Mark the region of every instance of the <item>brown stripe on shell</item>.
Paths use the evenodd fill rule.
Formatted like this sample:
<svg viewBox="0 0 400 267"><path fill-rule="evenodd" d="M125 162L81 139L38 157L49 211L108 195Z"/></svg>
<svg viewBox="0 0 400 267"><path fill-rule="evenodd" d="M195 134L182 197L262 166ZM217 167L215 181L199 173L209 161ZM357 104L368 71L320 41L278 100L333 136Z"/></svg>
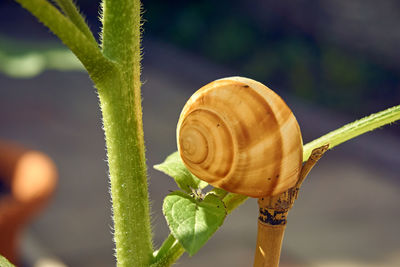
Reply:
<svg viewBox="0 0 400 267"><path fill-rule="evenodd" d="M283 152L285 156L282 161L282 177L281 179L272 193L274 195L281 193L289 188L294 186L298 179L302 164L302 141L300 133L300 129L295 118L293 114L280 126L281 135L285 141L282 145Z"/></svg>
<svg viewBox="0 0 400 267"><path fill-rule="evenodd" d="M241 83L234 82L228 87L223 88L229 90L232 97L240 97L241 101L231 111L231 116L236 119L237 124L234 131L237 136L240 157L234 171L228 177L216 183L217 185L230 191L236 191L242 194L241 190L245 190L246 194L250 191L259 194L269 194L274 191L278 180L274 179L268 180L268 173L280 173L282 154L282 140L279 129L279 123L274 116L274 112L265 98L250 87L243 87ZM276 139L272 149L267 149L270 147L265 147L261 155L254 155L249 153L250 148L269 138ZM241 178L243 177L250 177L260 169L266 168L259 165L269 166L265 171L265 184L255 183ZM271 162L261 161L259 159L264 159L271 158ZM256 177L254 181L260 178Z"/></svg>
<svg viewBox="0 0 400 267"><path fill-rule="evenodd" d="M178 125L178 137L182 126L183 118L197 109L208 110L218 115L221 121L227 124L223 127L229 134L228 148L218 148L223 143L222 139L216 139L213 152L207 159L198 166L191 167L184 161L187 166L195 175L217 187L220 187L232 192L239 193L254 197L260 197L272 194L277 194L288 186L294 185L297 179L297 173L301 167L302 149L301 134L295 118L281 98L268 88L260 83L249 79L238 77L234 77L215 81L203 87L193 95L183 110ZM222 159L227 151L234 154L229 163L231 169L227 171L228 166ZM218 134L212 126L205 128L206 135ZM212 175L205 173L205 177L198 171L201 166L211 171ZM224 165L221 170L220 165Z"/></svg>

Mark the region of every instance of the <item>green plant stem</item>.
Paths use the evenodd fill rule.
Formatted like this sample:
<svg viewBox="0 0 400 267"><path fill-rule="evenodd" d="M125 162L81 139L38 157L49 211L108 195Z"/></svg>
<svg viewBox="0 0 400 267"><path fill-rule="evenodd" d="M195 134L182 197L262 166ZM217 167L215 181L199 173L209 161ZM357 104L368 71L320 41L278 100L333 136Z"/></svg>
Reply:
<svg viewBox="0 0 400 267"><path fill-rule="evenodd" d="M15 267L14 265L9 262L6 258L1 255L0 256L0 266L3 267Z"/></svg>
<svg viewBox="0 0 400 267"><path fill-rule="evenodd" d="M55 7L46 0L14 0L19 3L36 17L56 35L60 38L63 43L71 49L71 50L83 64L88 71L91 78L97 86L102 83L115 73L115 64L103 56L98 46L92 42L88 40L86 36L67 18Z"/></svg>
<svg viewBox="0 0 400 267"><path fill-rule="evenodd" d="M71 18L65 17L60 11L46 0L16 0L48 27L67 45L83 64L88 71L98 90L103 119L109 166L114 222L114 235L116 246L117 265L130 267L141 266L148 266L153 258L145 158L144 150L140 86L140 0L103 0L103 41L102 45L103 53L90 36L86 25L75 8L67 5L73 2L59 0L65 6L61 9Z"/></svg>
<svg viewBox="0 0 400 267"><path fill-rule="evenodd" d="M123 91L129 89L120 78L116 80L106 88L100 88L99 93L100 103L103 116L103 122L106 139L113 209L114 227L114 238L116 245L117 266L147 266L151 260L153 251L152 249L149 206L148 199L146 169L144 158L144 151L140 139L142 130L139 126L133 103L133 98L124 96L129 93Z"/></svg>
<svg viewBox="0 0 400 267"><path fill-rule="evenodd" d="M156 253L153 264L151 264L151 267L165 267L170 266L178 260L182 255L185 251L184 249L176 239L170 234L167 238L158 252Z"/></svg>
<svg viewBox="0 0 400 267"><path fill-rule="evenodd" d="M329 149L367 132L383 126L394 122L400 119L400 105L398 105L387 109L377 113L375 113L361 119L345 125L340 128L329 133L303 146L303 161L306 161L310 155L312 150L325 144L329 144Z"/></svg>
<svg viewBox="0 0 400 267"><path fill-rule="evenodd" d="M114 238L116 246L117 265L122 267L149 266L153 259L153 250L151 236L150 217L143 133L140 86L140 0L104 0L102 4L103 10L103 19L102 47L104 55L117 63L120 71L119 76L98 88L100 101L103 117L109 167L114 221Z"/></svg>
<svg viewBox="0 0 400 267"><path fill-rule="evenodd" d="M229 192L226 191L222 189L218 188L213 188L209 193L215 194L218 197L223 200L228 194Z"/></svg>
<svg viewBox="0 0 400 267"><path fill-rule="evenodd" d="M166 253L176 242L176 239L170 234L165 240L159 250L154 253L154 254L158 255L162 255ZM156 261L158 260L156 256L154 260Z"/></svg>
<svg viewBox="0 0 400 267"><path fill-rule="evenodd" d="M158 251L155 252L153 263L151 266L153 267L160 266L160 267L169 266L175 262L184 252L183 248L173 236L174 235L170 234L169 235L164 242Z"/></svg>
<svg viewBox="0 0 400 267"><path fill-rule="evenodd" d="M227 213L229 214L235 209L243 203L248 199L248 197L243 195L231 193L229 193L224 197L223 201L226 207Z"/></svg>
<svg viewBox="0 0 400 267"><path fill-rule="evenodd" d="M72 0L55 0L55 2L61 9L65 15L69 17L72 23L87 37L89 41L93 42L96 45L98 45L96 40L93 35L90 29L86 23L83 16L80 13L77 7L73 2Z"/></svg>
<svg viewBox="0 0 400 267"><path fill-rule="evenodd" d="M346 125L319 138L309 143L304 146L304 161L306 161L310 155L312 150L325 144L329 143L330 145L329 149L357 136L387 124L392 123L400 119L400 105L371 115L354 122ZM155 256L156 262L154 266L169 266L174 262L182 255L184 251L180 251L180 255L174 253L170 250L163 248L164 244L170 244L174 239L172 235L167 237L168 243L165 242ZM211 191L220 196L222 196L227 210L228 215L231 212L248 199L248 197L243 195L228 193L227 194L221 189L216 188ZM169 265L156 265L161 263L162 258L163 262L170 263ZM174 245L175 246L183 249L177 241Z"/></svg>

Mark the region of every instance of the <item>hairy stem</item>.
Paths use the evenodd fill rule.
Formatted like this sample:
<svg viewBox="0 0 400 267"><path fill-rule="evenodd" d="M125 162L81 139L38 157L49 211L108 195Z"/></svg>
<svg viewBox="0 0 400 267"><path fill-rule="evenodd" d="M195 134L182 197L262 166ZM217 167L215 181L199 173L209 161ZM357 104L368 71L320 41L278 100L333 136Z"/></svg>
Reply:
<svg viewBox="0 0 400 267"><path fill-rule="evenodd" d="M148 266L153 258L153 250L152 246L146 170L143 135L140 84L140 0L103 0L103 35L102 53L86 24L71 0L58 0L57 3L68 17L64 16L60 11L46 0L16 0L56 34L72 51L79 59L87 69L98 90L103 119L109 166L114 222L114 234L116 245L117 265L133 267L138 266Z"/></svg>
<svg viewBox="0 0 400 267"><path fill-rule="evenodd" d="M312 150L325 144L329 144L329 149L367 132L383 126L394 122L400 119L400 105L398 105L387 109L377 113L375 113L361 119L345 125L340 128L329 133L305 145L303 151L303 161L307 160L310 155Z"/></svg>
<svg viewBox="0 0 400 267"><path fill-rule="evenodd" d="M77 7L72 0L54 0L55 2L61 9L66 16L68 16L71 21L88 39L90 41L97 45L97 42L92 33L89 27L86 23L83 16L79 13L79 11Z"/></svg>
<svg viewBox="0 0 400 267"><path fill-rule="evenodd" d="M115 64L103 56L98 46L88 39L86 35L79 29L55 7L46 0L14 0L19 3L36 17L56 35L60 38L63 43L71 49L71 50L83 64L88 71L91 78L97 86L100 85L111 76L115 75Z"/></svg>
<svg viewBox="0 0 400 267"><path fill-rule="evenodd" d="M153 259L148 192L143 134L140 84L140 0L104 0L102 4L103 12L103 18L102 47L104 55L117 63L120 71L118 77L98 88L103 117L109 167L113 207L114 229L114 236L116 248L117 265L122 267L149 266Z"/></svg>

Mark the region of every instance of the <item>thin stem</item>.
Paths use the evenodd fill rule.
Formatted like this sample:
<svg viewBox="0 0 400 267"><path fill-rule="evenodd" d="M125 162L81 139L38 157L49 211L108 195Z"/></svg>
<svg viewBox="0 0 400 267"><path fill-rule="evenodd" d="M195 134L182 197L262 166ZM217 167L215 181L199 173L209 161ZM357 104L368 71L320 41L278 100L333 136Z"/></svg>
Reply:
<svg viewBox="0 0 400 267"><path fill-rule="evenodd" d="M102 6L103 10L103 18L102 47L104 55L117 63L121 71L119 76L98 88L99 95L103 117L107 148L113 208L114 228L114 236L116 248L117 265L121 267L149 266L153 259L153 250L151 237L150 214L143 134L140 84L140 0L103 0Z"/></svg>
<svg viewBox="0 0 400 267"><path fill-rule="evenodd" d="M96 40L93 35L89 27L85 21L83 16L82 15L79 11L77 6L76 6L72 0L54 0L56 4L60 7L64 14L69 17L71 21L88 39L90 41L97 45L98 45Z"/></svg>
<svg viewBox="0 0 400 267"><path fill-rule="evenodd" d="M209 193L215 194L218 197L223 200L228 194L229 192L226 191L222 189L218 188L213 188Z"/></svg>
<svg viewBox="0 0 400 267"><path fill-rule="evenodd" d="M248 198L248 197L243 195L231 193L229 193L224 197L223 201L226 207L227 212L228 214L230 213L239 206L245 202Z"/></svg>
<svg viewBox="0 0 400 267"><path fill-rule="evenodd" d="M154 253L155 259L153 260L157 261L158 259L157 255L162 255L172 247L176 241L176 240L171 233L165 240L161 246L159 250Z"/></svg>
<svg viewBox="0 0 400 267"><path fill-rule="evenodd" d="M115 71L115 65L111 61L104 57L97 45L87 39L87 37L67 18L55 7L46 0L14 0L19 3L36 17L56 35L60 38L63 43L71 49L71 50L83 64L88 71L91 78L97 86L102 84L110 75L114 75Z"/></svg>
<svg viewBox="0 0 400 267"><path fill-rule="evenodd" d="M176 241L174 237L170 234L167 238L166 241L172 242L172 240L174 241L173 245L167 249L161 251L162 248L160 248L159 253L155 256L155 260L151 267L166 267L170 266L178 260L182 255L185 251L178 241Z"/></svg>
<svg viewBox="0 0 400 267"><path fill-rule="evenodd" d="M317 148L313 149L310 156L305 163L302 168L300 173L299 178L295 186L296 188L300 189L301 186L303 182L311 170L325 153L329 148L329 144L325 144L324 146Z"/></svg>
<svg viewBox="0 0 400 267"><path fill-rule="evenodd" d="M171 233L166 239L158 251L155 253L154 258L154 263L150 266L154 267L159 266L163 266L163 267L172 265L184 252L183 248L179 243L173 236Z"/></svg>
<svg viewBox="0 0 400 267"><path fill-rule="evenodd" d="M398 105L380 112L373 114L351 123L347 124L342 127L327 134L305 145L303 151L303 161L307 160L310 155L312 150L325 144L329 144L329 149L334 147L351 139L367 132L388 124L392 123L400 119L400 105Z"/></svg>

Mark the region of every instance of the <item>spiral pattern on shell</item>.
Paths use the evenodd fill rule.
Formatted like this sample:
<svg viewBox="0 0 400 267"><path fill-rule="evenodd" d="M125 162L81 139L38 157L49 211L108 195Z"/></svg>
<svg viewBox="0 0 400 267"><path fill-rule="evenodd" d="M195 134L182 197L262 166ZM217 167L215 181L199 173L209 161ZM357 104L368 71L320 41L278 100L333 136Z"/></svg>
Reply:
<svg viewBox="0 0 400 267"><path fill-rule="evenodd" d="M222 188L230 192L242 194L253 197L260 197L279 194L294 186L298 179L302 163L302 139L299 126L293 114L282 99L270 89L257 81L241 77L231 77L214 81L199 89L187 102L181 113L177 129L177 137L178 149L184 163L191 172L199 178L216 187Z"/></svg>

